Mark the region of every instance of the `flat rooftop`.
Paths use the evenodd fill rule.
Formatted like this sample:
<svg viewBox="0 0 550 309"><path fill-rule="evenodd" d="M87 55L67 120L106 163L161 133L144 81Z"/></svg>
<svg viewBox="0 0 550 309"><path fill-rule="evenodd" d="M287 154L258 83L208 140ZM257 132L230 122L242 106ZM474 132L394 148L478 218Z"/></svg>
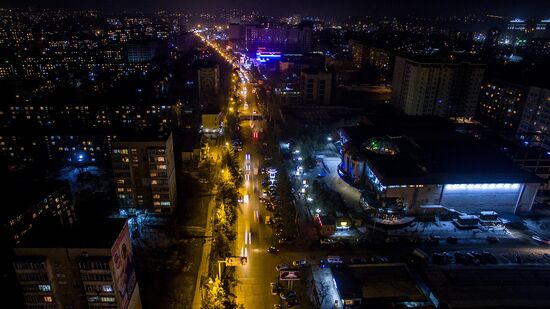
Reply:
<svg viewBox="0 0 550 309"><path fill-rule="evenodd" d="M91 222L87 221L77 222L69 227L63 227L58 225L52 226L41 226L30 230L22 242L15 247L20 248L105 248L109 249L112 247L123 228L127 219L117 218L106 218Z"/></svg>
<svg viewBox="0 0 550 309"><path fill-rule="evenodd" d="M416 282L412 277L405 264L380 264L358 265L347 268L336 269L332 269L333 276L342 299L362 298L367 304L382 303L401 302L405 301L420 302L426 301L425 296L418 287Z"/></svg>
<svg viewBox="0 0 550 309"><path fill-rule="evenodd" d="M453 268L449 267L431 267L423 270L428 284L440 303L446 304L451 308L548 308L550 303L550 295L549 291L550 281L550 267L536 266L516 266L498 265L499 266Z"/></svg>
<svg viewBox="0 0 550 309"><path fill-rule="evenodd" d="M474 138L458 132L452 123L437 117L397 115L393 116L369 117L367 123L357 126L340 128L351 141L343 146L351 152L352 156L368 160L384 185L396 185L470 183L537 183L541 180L534 175L517 167L510 158L485 140ZM381 139L399 150L394 155L382 154L367 150L366 145L375 138Z"/></svg>

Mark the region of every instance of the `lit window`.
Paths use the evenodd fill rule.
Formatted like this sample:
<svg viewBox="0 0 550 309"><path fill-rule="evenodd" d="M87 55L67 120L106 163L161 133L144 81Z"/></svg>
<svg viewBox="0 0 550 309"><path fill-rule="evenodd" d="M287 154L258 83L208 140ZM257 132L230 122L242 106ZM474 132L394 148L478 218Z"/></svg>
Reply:
<svg viewBox="0 0 550 309"><path fill-rule="evenodd" d="M165 160L165 158L163 157L157 157L157 161L160 162L164 162Z"/></svg>
<svg viewBox="0 0 550 309"><path fill-rule="evenodd" d="M50 296L44 296L44 302L51 303L53 302L53 298Z"/></svg>
<svg viewBox="0 0 550 309"><path fill-rule="evenodd" d="M105 292L113 292L112 286L110 285L103 285L102 287L102 291Z"/></svg>
<svg viewBox="0 0 550 309"><path fill-rule="evenodd" d="M157 168L160 169L165 169L163 170L167 169L167 166L165 165L158 165Z"/></svg>
<svg viewBox="0 0 550 309"><path fill-rule="evenodd" d="M51 285L47 284L42 284L38 285L38 287L39 291L44 292L51 292Z"/></svg>
<svg viewBox="0 0 550 309"><path fill-rule="evenodd" d="M111 302L111 303L116 301L115 298L116 297L108 297L102 296L101 298L100 296L100 301L103 302Z"/></svg>

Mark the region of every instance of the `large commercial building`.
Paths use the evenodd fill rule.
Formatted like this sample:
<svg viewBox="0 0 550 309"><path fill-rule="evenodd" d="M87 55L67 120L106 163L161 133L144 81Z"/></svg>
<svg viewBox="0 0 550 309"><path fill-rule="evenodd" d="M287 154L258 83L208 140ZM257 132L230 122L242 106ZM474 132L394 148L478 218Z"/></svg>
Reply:
<svg viewBox="0 0 550 309"><path fill-rule="evenodd" d="M542 180L530 173L516 167L512 161L497 149L492 148L488 143L456 132L455 127L444 119L433 117L395 116L397 117L371 117L367 125L339 128L341 161L338 171L342 177L367 190L366 205L375 209L392 208L402 209L410 213L419 213L424 205L441 205L458 211L475 213L484 210L490 210L506 213L525 213L531 210L538 189Z"/></svg>
<svg viewBox="0 0 550 309"><path fill-rule="evenodd" d="M172 134L164 134L159 136L140 136L131 139L122 137L112 143L112 164L117 196L121 212L131 214L138 210L144 210L156 213L171 213L175 207L177 195L174 150Z"/></svg>
<svg viewBox="0 0 550 309"><path fill-rule="evenodd" d="M111 219L90 223L79 223L68 229L48 228L34 231L25 241L15 248L16 259L13 265L28 308L108 308L137 309L141 308L139 289L134 266L135 264L127 221L123 219Z"/></svg>
<svg viewBox="0 0 550 309"><path fill-rule="evenodd" d="M302 100L304 104L313 105L329 105L331 100L332 76L331 72L312 70L302 70L300 78L300 89L302 96Z"/></svg>
<svg viewBox="0 0 550 309"><path fill-rule="evenodd" d="M392 100L394 105L409 115L433 115L447 118L452 117L461 117L470 118L474 116L485 69L485 65L464 61L425 59L418 59L396 56L392 88Z"/></svg>

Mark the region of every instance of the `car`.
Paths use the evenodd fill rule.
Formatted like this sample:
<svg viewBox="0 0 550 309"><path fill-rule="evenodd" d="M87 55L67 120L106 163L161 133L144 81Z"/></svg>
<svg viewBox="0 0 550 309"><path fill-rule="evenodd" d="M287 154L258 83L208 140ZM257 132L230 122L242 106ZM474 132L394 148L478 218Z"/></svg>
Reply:
<svg viewBox="0 0 550 309"><path fill-rule="evenodd" d="M454 257L456 263L465 263L466 261L466 255L464 253L460 252L455 252Z"/></svg>
<svg viewBox="0 0 550 309"><path fill-rule="evenodd" d="M326 173L318 173L316 177L319 178L324 178L326 175Z"/></svg>
<svg viewBox="0 0 550 309"><path fill-rule="evenodd" d="M277 254L279 251L279 249L274 246L270 246L267 250L267 252L273 254Z"/></svg>
<svg viewBox="0 0 550 309"><path fill-rule="evenodd" d="M362 257L355 257L350 259L350 264L364 264L368 263L368 260L366 258Z"/></svg>
<svg viewBox="0 0 550 309"><path fill-rule="evenodd" d="M264 159L266 161L271 161L272 159L272 157L270 156L265 156Z"/></svg>
<svg viewBox="0 0 550 309"><path fill-rule="evenodd" d="M277 265L276 268L277 271L288 269L290 268L290 265L286 263L281 263Z"/></svg>
<svg viewBox="0 0 550 309"><path fill-rule="evenodd" d="M207 184L208 182L208 180L204 178L200 178L199 181L199 183L203 184Z"/></svg>
<svg viewBox="0 0 550 309"><path fill-rule="evenodd" d="M444 265L449 263L449 258L446 252L439 253L435 252L437 253L433 253L432 258L432 262L435 264L440 265Z"/></svg>
<svg viewBox="0 0 550 309"><path fill-rule="evenodd" d="M370 262L373 263L388 263L389 261L389 259L387 257L383 256L373 256L375 257L371 257Z"/></svg>
<svg viewBox="0 0 550 309"><path fill-rule="evenodd" d="M429 245L438 245L440 241L440 237L438 236L432 236L434 235L430 236L427 240L426 238L426 243Z"/></svg>
<svg viewBox="0 0 550 309"><path fill-rule="evenodd" d="M290 298L295 298L296 296L296 292L292 291L287 291L289 292L283 293L280 294L280 298L283 300L292 299Z"/></svg>
<svg viewBox="0 0 550 309"><path fill-rule="evenodd" d="M471 252L467 253L466 254L466 262L467 264L480 265L481 263L477 257Z"/></svg>
<svg viewBox="0 0 550 309"><path fill-rule="evenodd" d="M271 294L275 296L278 295L281 288L276 282L271 282L270 285Z"/></svg>
<svg viewBox="0 0 550 309"><path fill-rule="evenodd" d="M499 241L497 237L493 236L487 236L486 238L487 242L492 243L498 243Z"/></svg>
<svg viewBox="0 0 550 309"><path fill-rule="evenodd" d="M321 238L320 241L321 244L331 244L335 242L333 239L325 238Z"/></svg>
<svg viewBox="0 0 550 309"><path fill-rule="evenodd" d="M481 262L491 264L496 264L498 263L497 259L492 253L484 251L484 252L481 253L481 259L480 257Z"/></svg>
<svg viewBox="0 0 550 309"><path fill-rule="evenodd" d="M343 260L338 256L328 256L326 261L330 264L343 264Z"/></svg>
<svg viewBox="0 0 550 309"><path fill-rule="evenodd" d="M449 236L451 237L447 237L446 241L448 242L446 243L453 244L457 244L458 242L458 238L453 236Z"/></svg>
<svg viewBox="0 0 550 309"><path fill-rule="evenodd" d="M302 267L307 265L307 261L305 260L296 260L292 262L292 265L296 267Z"/></svg>

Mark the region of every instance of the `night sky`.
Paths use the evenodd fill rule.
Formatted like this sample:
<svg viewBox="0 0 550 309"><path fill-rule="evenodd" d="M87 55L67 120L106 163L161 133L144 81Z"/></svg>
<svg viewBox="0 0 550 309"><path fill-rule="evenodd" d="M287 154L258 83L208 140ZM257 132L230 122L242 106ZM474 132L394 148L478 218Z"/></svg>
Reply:
<svg viewBox="0 0 550 309"><path fill-rule="evenodd" d="M194 12L204 11L217 12L224 8L237 8L252 9L268 14L285 14L296 13L326 16L341 16L352 15L356 16L369 15L388 15L397 16L409 14L421 16L444 15L465 15L470 13L483 14L493 14L510 16L543 17L550 15L550 0L526 0L522 1L500 0L466 0L460 1L436 0L336 0L202 0L97 0L93 1L85 0L80 1L68 0L0 0L0 7L20 7L31 6L41 8L99 9L105 11L138 10L144 11L165 9L174 10L184 10Z"/></svg>

